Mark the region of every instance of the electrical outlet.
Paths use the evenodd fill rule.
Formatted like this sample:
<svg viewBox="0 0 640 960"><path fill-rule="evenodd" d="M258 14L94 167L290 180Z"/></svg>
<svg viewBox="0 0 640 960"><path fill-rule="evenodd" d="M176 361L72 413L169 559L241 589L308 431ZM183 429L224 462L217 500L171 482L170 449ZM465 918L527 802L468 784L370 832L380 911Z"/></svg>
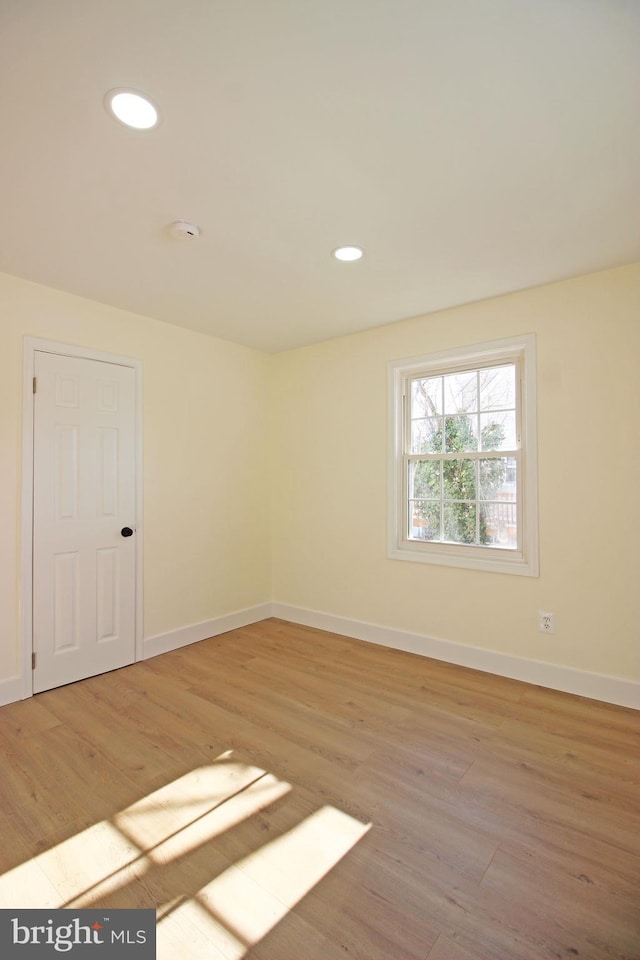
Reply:
<svg viewBox="0 0 640 960"><path fill-rule="evenodd" d="M546 634L555 634L555 617L553 613L540 611L538 615L538 624L540 632Z"/></svg>

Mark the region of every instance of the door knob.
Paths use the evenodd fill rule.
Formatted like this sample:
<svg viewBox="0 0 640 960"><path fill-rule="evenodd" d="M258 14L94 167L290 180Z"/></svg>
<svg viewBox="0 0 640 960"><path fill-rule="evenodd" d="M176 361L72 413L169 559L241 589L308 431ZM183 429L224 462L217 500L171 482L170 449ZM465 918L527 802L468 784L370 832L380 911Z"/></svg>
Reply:
<svg viewBox="0 0 640 960"><path fill-rule="evenodd" d="M129 537L133 535L133 529L126 526L122 528L121 533L122 537Z"/></svg>

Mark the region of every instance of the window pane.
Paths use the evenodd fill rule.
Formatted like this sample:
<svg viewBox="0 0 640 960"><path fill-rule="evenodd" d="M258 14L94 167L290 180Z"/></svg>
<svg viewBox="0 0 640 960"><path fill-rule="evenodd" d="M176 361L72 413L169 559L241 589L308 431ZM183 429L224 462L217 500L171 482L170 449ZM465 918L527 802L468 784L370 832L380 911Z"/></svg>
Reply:
<svg viewBox="0 0 640 960"><path fill-rule="evenodd" d="M445 452L474 451L478 451L478 441L476 433L477 425L477 417L473 416L447 416L445 419Z"/></svg>
<svg viewBox="0 0 640 960"><path fill-rule="evenodd" d="M413 420L411 426L412 435L411 438L411 453L417 454L422 453L442 452L443 431L442 418L426 418Z"/></svg>
<svg viewBox="0 0 640 960"><path fill-rule="evenodd" d="M476 496L476 462L472 460L447 460L443 461L443 497L448 500L474 500Z"/></svg>
<svg viewBox="0 0 640 960"><path fill-rule="evenodd" d="M409 498L440 499L441 491L441 461L423 461L410 464L409 483Z"/></svg>
<svg viewBox="0 0 640 960"><path fill-rule="evenodd" d="M515 411L489 413L480 415L481 434L481 450L515 450L517 445Z"/></svg>
<svg viewBox="0 0 640 960"><path fill-rule="evenodd" d="M443 514L444 540L460 543L476 543L476 504L460 503L444 504Z"/></svg>
<svg viewBox="0 0 640 960"><path fill-rule="evenodd" d="M484 411L488 410L514 408L516 404L516 392L515 365L512 364L498 367L481 369L479 373L480 379L480 409Z"/></svg>
<svg viewBox="0 0 640 960"><path fill-rule="evenodd" d="M416 379L411 382L411 417L428 417L442 414L442 377Z"/></svg>
<svg viewBox="0 0 640 960"><path fill-rule="evenodd" d="M441 506L439 502L415 501L409 501L409 539L415 539L435 541L440 540Z"/></svg>
<svg viewBox="0 0 640 960"><path fill-rule="evenodd" d="M480 544L493 545L511 549L517 549L517 504L513 502L501 502L480 505Z"/></svg>
<svg viewBox="0 0 640 960"><path fill-rule="evenodd" d="M490 459L478 460L478 500L494 500L515 502L517 494L516 473L516 460L512 458L500 458Z"/></svg>
<svg viewBox="0 0 640 960"><path fill-rule="evenodd" d="M444 376L444 394L445 414L466 413L478 411L477 378L477 371L466 372Z"/></svg>

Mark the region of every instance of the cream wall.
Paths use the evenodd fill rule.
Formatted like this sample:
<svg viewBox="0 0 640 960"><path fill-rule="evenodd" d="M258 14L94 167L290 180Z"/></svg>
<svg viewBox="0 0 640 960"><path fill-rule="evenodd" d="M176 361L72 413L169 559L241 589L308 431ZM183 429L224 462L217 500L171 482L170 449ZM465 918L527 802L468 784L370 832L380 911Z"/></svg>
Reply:
<svg viewBox="0 0 640 960"><path fill-rule="evenodd" d="M0 584L0 684L19 673L20 483L23 335L52 339L142 359L144 381L145 637L150 638L270 601L371 624L628 680L639 679L640 596L637 555L640 538L640 459L637 449L640 403L636 358L640 356L640 264L531 290L270 357L264 354L0 274ZM537 334L541 576L529 578L387 560L387 361L533 330ZM547 638L537 632L537 610L556 613L557 636Z"/></svg>
<svg viewBox="0 0 640 960"><path fill-rule="evenodd" d="M640 375L640 265L592 275L458 308L278 355L272 360L274 483L272 520L274 597L283 604L610 676L639 680L640 590L638 547L640 540ZM534 578L387 560L387 361L527 332L537 333L540 539L540 578ZM558 619L556 636L542 636L537 629L537 610L553 611Z"/></svg>
<svg viewBox="0 0 640 960"><path fill-rule="evenodd" d="M269 358L264 354L0 274L0 548L0 682L19 673L19 599L23 335L52 339L140 359L143 364L144 419L144 635L148 638L265 602L271 596L268 479L263 468L268 459L265 414Z"/></svg>

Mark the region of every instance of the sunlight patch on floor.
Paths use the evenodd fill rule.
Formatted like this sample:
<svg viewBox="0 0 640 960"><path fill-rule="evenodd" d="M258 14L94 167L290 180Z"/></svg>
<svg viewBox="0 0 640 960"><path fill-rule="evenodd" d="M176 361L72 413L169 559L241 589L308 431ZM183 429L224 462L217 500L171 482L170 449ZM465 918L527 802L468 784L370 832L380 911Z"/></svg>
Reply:
<svg viewBox="0 0 640 960"><path fill-rule="evenodd" d="M290 791L290 785L257 768L227 763L222 767L200 768L169 784L118 814L113 819L119 830L141 849L152 863L167 863L185 855L242 822Z"/></svg>
<svg viewBox="0 0 640 960"><path fill-rule="evenodd" d="M158 954L159 960L170 957L167 944L174 941L175 933L171 928L178 924L184 938L193 930L195 951L202 937L228 960L240 960L248 948L261 940L348 852L370 830L370 824L365 824L332 807L325 806L285 833L252 852L206 884L193 900L177 905L158 926L158 942L164 951ZM165 941L165 927L168 935Z"/></svg>
<svg viewBox="0 0 640 960"><path fill-rule="evenodd" d="M103 898L116 891L122 886L124 880L129 881L145 870L144 863L140 861L140 850L109 821L102 821L73 836L35 858L42 871L62 897L59 906L70 904L79 907L85 905L76 899L87 890L89 903L98 898Z"/></svg>
<svg viewBox="0 0 640 960"><path fill-rule="evenodd" d="M116 892L155 866L178 858L243 821L288 792L290 785L257 767L231 761L226 753L211 765L193 770L118 813L112 820L98 822L0 876L0 907L19 905L24 908L71 906L83 907Z"/></svg>
<svg viewBox="0 0 640 960"><path fill-rule="evenodd" d="M251 853L236 864L239 869L271 891L281 902L290 907L294 905L326 875L369 830L370 826L331 806L325 806L313 813L291 830Z"/></svg>
<svg viewBox="0 0 640 960"><path fill-rule="evenodd" d="M55 908L61 906L62 899L60 894L38 864L34 858L24 862L0 876L0 908L4 909L19 906L23 908Z"/></svg>
<svg viewBox="0 0 640 960"><path fill-rule="evenodd" d="M329 805L308 813L305 807L287 807L286 823L297 808L302 820L277 836L272 815L235 834L233 830L289 794L292 785L258 767L233 761L229 750L211 764L193 770L167 784L104 821L92 825L0 876L0 907L88 907L98 902L113 906L158 906L158 960L187 956L192 960L239 960L279 922L328 873L369 830L369 826Z"/></svg>

